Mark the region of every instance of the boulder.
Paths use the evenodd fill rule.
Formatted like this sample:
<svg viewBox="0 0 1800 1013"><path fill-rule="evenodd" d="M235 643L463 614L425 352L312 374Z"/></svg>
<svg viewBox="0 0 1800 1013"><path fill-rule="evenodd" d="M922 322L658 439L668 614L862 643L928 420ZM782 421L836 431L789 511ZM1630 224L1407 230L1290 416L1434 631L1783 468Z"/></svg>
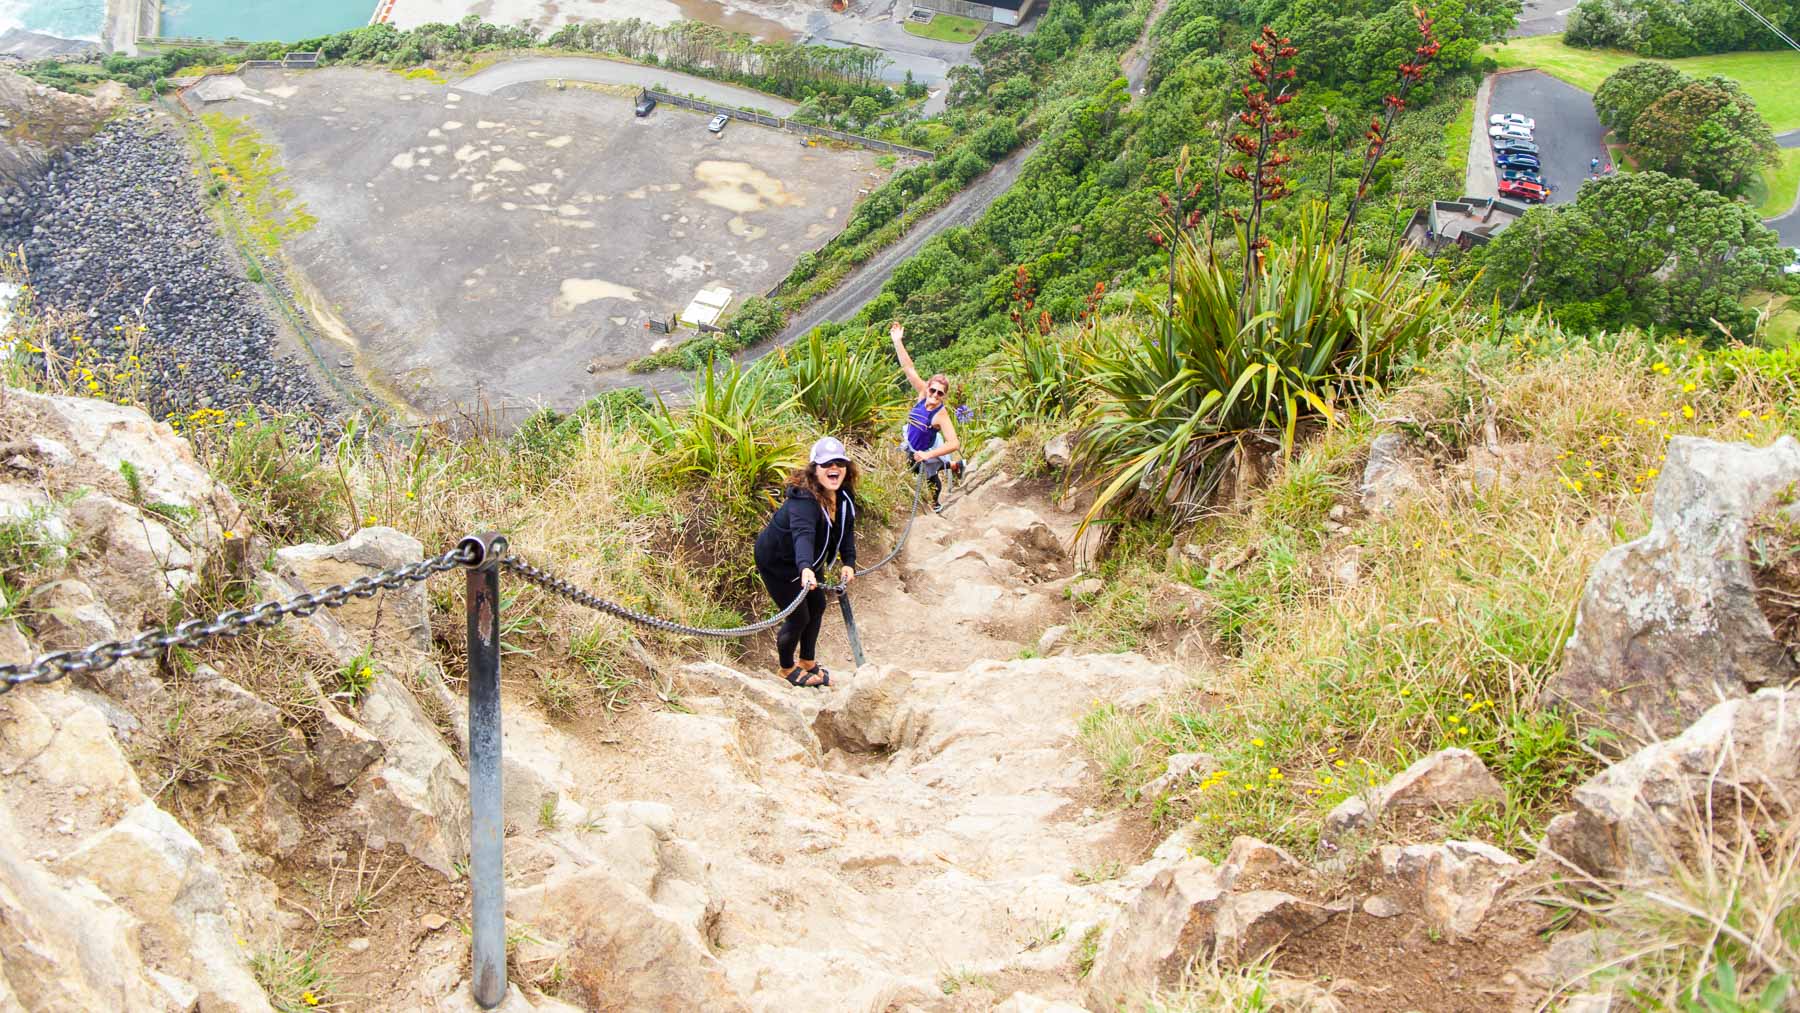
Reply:
<svg viewBox="0 0 1800 1013"><path fill-rule="evenodd" d="M1036 650L1040 656L1048 656L1056 650L1061 644L1068 631L1068 627L1064 625L1054 625L1049 627L1039 636L1036 646Z"/></svg>
<svg viewBox="0 0 1800 1013"><path fill-rule="evenodd" d="M1763 687L1783 685L1800 676L1800 669L1775 636L1758 604L1745 544L1749 524L1800 481L1800 442L1786 435L1765 448L1686 437L1672 438L1654 495L1651 528L1647 535L1609 551L1592 569L1560 670L1547 682L1543 695L1546 703L1571 709L1629 735L1648 729L1661 736L1673 735L1720 699L1741 698Z"/></svg>
<svg viewBox="0 0 1800 1013"><path fill-rule="evenodd" d="M312 749L320 772L331 787L340 788L351 783L366 769L385 754L386 748L380 739L355 721L347 717L329 700L321 699L318 707L321 719L313 738Z"/></svg>
<svg viewBox="0 0 1800 1013"><path fill-rule="evenodd" d="M265 1011L271 1009L260 986L255 981L236 942L241 935L239 914L228 898L218 871L209 863L199 843L167 813L148 800L127 813L116 825L94 836L52 865L60 875L87 879L138 918L162 959L162 971L178 974L194 984L202 1011Z"/></svg>
<svg viewBox="0 0 1800 1013"><path fill-rule="evenodd" d="M181 544L161 521L132 506L106 495L91 493L69 507L68 516L83 543L86 556L100 559L108 570L134 577L131 582L137 598L147 591L161 602L171 601L192 582L201 558ZM109 602L115 599L117 594L108 594ZM154 574L157 580L143 579Z"/></svg>
<svg viewBox="0 0 1800 1013"><path fill-rule="evenodd" d="M900 741L914 678L907 672L888 667L857 676L844 693L836 694L820 711L813 727L825 748L859 753L876 752Z"/></svg>
<svg viewBox="0 0 1800 1013"><path fill-rule="evenodd" d="M331 545L308 544L279 549L276 556L285 573L309 590L316 591L360 577L418 561L426 555L420 541L391 527L361 528L351 539ZM402 588L382 591L370 599L354 599L334 611L336 620L352 632L370 640L380 638L387 643L399 643L428 654L432 645L425 583L412 581Z"/></svg>
<svg viewBox="0 0 1800 1013"><path fill-rule="evenodd" d="M61 429L66 442L116 475L127 462L135 470L145 501L192 509L216 518L229 527L236 523L238 511L230 498L197 461L191 445L165 424L152 421L144 411L100 400L39 394L13 389L7 395L39 411L47 421Z"/></svg>
<svg viewBox="0 0 1800 1013"><path fill-rule="evenodd" d="M395 842L411 856L449 878L456 878L455 865L467 855L468 781L465 770L400 679L386 671L378 676L359 709L363 724L377 736L384 750L358 794L355 809L366 817L365 833L371 847L379 849Z"/></svg>
<svg viewBox="0 0 1800 1013"><path fill-rule="evenodd" d="M1324 828L1325 839L1334 839L1350 831L1368 827L1389 813L1412 811L1449 811L1482 801L1504 801L1505 792L1477 755L1465 749L1449 748L1427 756L1417 761L1384 785L1347 798L1328 814Z"/></svg>
<svg viewBox="0 0 1800 1013"><path fill-rule="evenodd" d="M1256 960L1294 935L1314 930L1334 916L1336 910L1275 890L1238 888L1273 872L1301 867L1282 849L1242 836L1235 840L1224 864L1216 866L1202 858L1175 860L1172 852L1151 862L1161 866L1137 891L1102 936L1086 984L1086 998L1091 1009L1112 1009L1129 997L1155 989L1176 987L1193 961L1215 959L1229 965Z"/></svg>
<svg viewBox="0 0 1800 1013"><path fill-rule="evenodd" d="M87 584L79 580L69 578L55 581L36 590L32 597L32 604L39 614L38 637L45 647L53 649L82 649L96 642L118 639L121 631L114 618Z"/></svg>
<svg viewBox="0 0 1800 1013"><path fill-rule="evenodd" d="M1499 894L1525 867L1505 852L1479 841L1449 841L1437 844L1382 847L1380 854L1381 873L1401 891L1400 904L1417 910L1423 919L1453 941L1471 938L1486 917Z"/></svg>
<svg viewBox="0 0 1800 1013"><path fill-rule="evenodd" d="M1074 435L1071 431L1057 435L1046 442L1043 448L1043 456L1046 463L1054 469L1061 470L1068 468L1071 462Z"/></svg>
<svg viewBox="0 0 1800 1013"><path fill-rule="evenodd" d="M1716 705L1679 736L1646 747L1594 776L1572 793L1572 810L1553 819L1547 828L1545 849L1595 878L1628 882L1665 874L1694 845L1691 826L1708 814L1745 813L1752 821L1778 824L1796 818L1795 807L1800 791L1800 690L1764 689L1746 699L1730 700Z"/></svg>
<svg viewBox="0 0 1800 1013"><path fill-rule="evenodd" d="M1404 436L1396 433L1383 433L1371 442L1369 456L1360 483L1360 495L1362 508L1371 513L1388 513L1423 489L1424 483L1419 474L1422 464L1417 453Z"/></svg>

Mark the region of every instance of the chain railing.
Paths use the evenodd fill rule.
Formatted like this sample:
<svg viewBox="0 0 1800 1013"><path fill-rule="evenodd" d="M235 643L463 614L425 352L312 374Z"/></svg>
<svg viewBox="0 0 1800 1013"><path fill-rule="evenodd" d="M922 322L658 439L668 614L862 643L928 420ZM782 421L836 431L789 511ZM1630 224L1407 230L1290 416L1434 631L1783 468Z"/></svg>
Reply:
<svg viewBox="0 0 1800 1013"><path fill-rule="evenodd" d="M428 579L454 569L466 570L469 706L468 762L471 815L470 866L472 921L472 991L480 1007L491 1010L506 997L501 759L502 747L499 687L501 645L499 576L502 569L561 598L645 628L673 634L714 638L740 638L770 629L787 619L805 601L809 588L770 618L734 627L712 627L681 624L608 600L510 554L507 538L494 533L470 535L444 553L325 588L185 622L168 629L146 631L130 639L100 642L83 649L48 652L28 663L0 665L0 695L21 685L52 683L70 676L101 672L125 659L153 657L171 649L239 635L251 629L274 627L290 617L304 617ZM915 485L909 516L893 549L875 564L855 572L858 578L884 568L902 552L919 513L925 479L922 470ZM865 663L845 584L820 583L816 587L837 593L857 666Z"/></svg>

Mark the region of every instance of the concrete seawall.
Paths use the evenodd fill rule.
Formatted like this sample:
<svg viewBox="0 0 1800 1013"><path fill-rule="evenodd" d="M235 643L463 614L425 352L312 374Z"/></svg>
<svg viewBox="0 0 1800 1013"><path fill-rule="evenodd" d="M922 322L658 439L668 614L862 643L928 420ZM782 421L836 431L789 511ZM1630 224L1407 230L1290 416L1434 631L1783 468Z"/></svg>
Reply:
<svg viewBox="0 0 1800 1013"><path fill-rule="evenodd" d="M108 51L133 56L138 55L138 39L157 36L160 26L162 0L107 0L105 21L102 34L103 44Z"/></svg>

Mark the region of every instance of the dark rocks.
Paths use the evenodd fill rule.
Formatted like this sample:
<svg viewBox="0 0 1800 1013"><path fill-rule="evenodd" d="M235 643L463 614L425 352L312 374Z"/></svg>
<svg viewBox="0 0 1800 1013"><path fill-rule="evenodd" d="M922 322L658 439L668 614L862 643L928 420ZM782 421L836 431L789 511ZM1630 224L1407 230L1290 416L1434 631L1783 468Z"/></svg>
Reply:
<svg viewBox="0 0 1800 1013"><path fill-rule="evenodd" d="M87 320L57 338L60 354L73 355L78 334L87 358L125 365L133 353L140 358L144 394L158 419L210 407L228 412L243 408L334 416L338 406L279 345L275 324L257 287L245 277L242 258L217 232L206 210L194 170L177 135L156 123L152 113L140 112L110 124L82 146L63 153L15 199L0 204L0 233L9 249L23 249L39 308ZM132 349L129 332L140 319L145 331L140 346Z"/></svg>

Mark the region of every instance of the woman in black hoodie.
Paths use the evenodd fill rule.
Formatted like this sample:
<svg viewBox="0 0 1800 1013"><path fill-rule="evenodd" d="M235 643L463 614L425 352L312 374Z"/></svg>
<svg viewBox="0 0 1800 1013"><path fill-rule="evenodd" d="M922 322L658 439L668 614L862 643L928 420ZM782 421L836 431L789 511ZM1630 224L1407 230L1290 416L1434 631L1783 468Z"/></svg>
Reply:
<svg viewBox="0 0 1800 1013"><path fill-rule="evenodd" d="M857 471L839 440L826 436L812 446L807 465L790 475L784 500L756 540L754 556L759 575L776 606L785 608L805 591L804 602L783 622L777 637L781 674L792 686L823 687L830 685L829 671L816 663L816 646L827 602L816 575L838 559L842 562L840 577L844 585L853 580L856 555L854 529L856 508L852 498Z"/></svg>

